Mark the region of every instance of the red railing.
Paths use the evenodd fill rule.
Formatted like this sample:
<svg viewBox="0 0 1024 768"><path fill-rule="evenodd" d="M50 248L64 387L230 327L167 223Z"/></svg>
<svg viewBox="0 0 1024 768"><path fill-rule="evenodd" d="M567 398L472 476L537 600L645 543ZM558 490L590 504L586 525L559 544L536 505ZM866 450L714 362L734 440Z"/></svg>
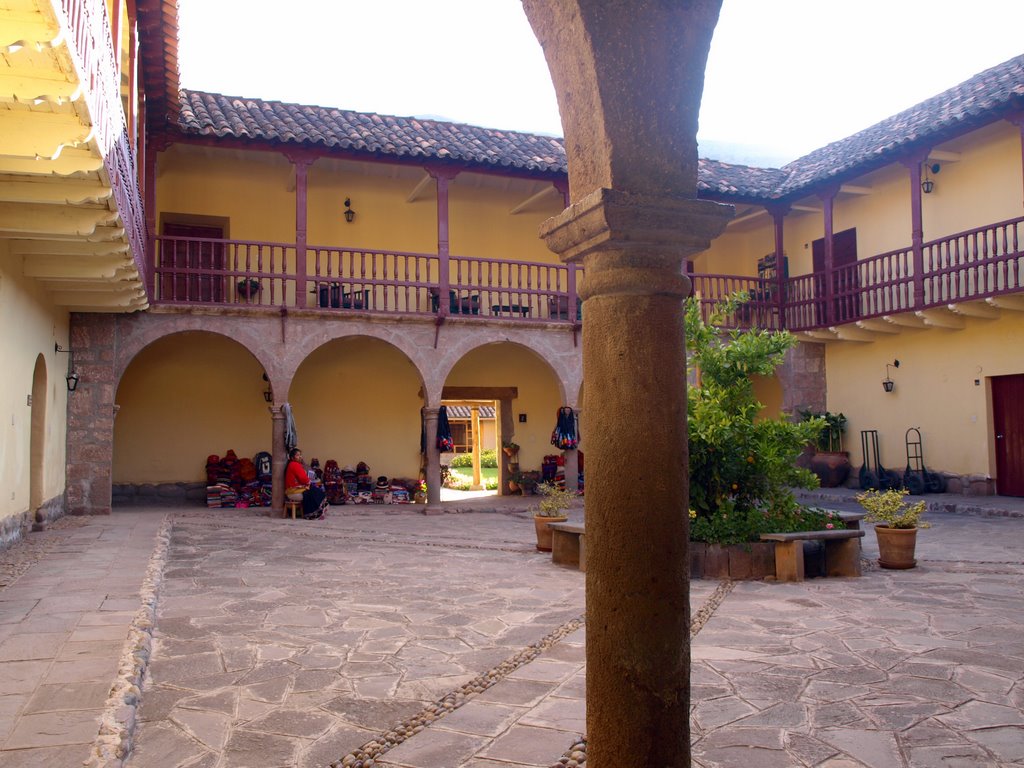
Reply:
<svg viewBox="0 0 1024 768"><path fill-rule="evenodd" d="M196 238L157 237L155 301L166 304L239 304L257 307L304 307L395 314L466 315L512 319L518 322L579 322L582 314L576 291L584 279L583 270L562 265L454 255L448 259L447 280L442 280L440 257L434 254L308 246L304 278L311 295L297 297L296 248L294 244ZM726 327L784 328L798 332L1024 290L1024 216L923 244L924 273L915 281L913 248L905 248L874 256L822 273L787 278L781 297L776 279L707 273L690 275L705 318L727 296L744 290L751 299L726 318ZM915 287L923 286L924 301L915 304Z"/></svg>
<svg viewBox="0 0 1024 768"><path fill-rule="evenodd" d="M924 244L925 277L924 281L926 304L933 306L1024 290L1024 255L1022 251L1024 216L968 231Z"/></svg>
<svg viewBox="0 0 1024 768"><path fill-rule="evenodd" d="M126 121L120 95L120 79L106 4L103 0L61 0L58 19L65 34L70 55L84 89L84 95L97 142L112 189L113 197L142 283L146 286L150 262L145 257L145 218L134 154L129 141Z"/></svg>
<svg viewBox="0 0 1024 768"><path fill-rule="evenodd" d="M745 292L750 299L723 318L723 327L756 327L766 329L777 329L781 327L779 320L780 304L778 297L778 282L774 279L718 274L694 273L689 276L692 282L692 292L700 304L702 316L706 322L713 312L724 299L738 292Z"/></svg>

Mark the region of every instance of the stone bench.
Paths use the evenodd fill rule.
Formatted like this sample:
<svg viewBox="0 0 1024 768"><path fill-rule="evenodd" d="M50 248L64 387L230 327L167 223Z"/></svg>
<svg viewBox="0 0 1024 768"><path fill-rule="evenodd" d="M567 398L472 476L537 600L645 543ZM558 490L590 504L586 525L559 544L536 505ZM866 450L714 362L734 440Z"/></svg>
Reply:
<svg viewBox="0 0 1024 768"><path fill-rule="evenodd" d="M586 568L586 554L584 532L584 525L580 523L559 522L547 524L552 531L552 562L559 565L574 567L585 572Z"/></svg>
<svg viewBox="0 0 1024 768"><path fill-rule="evenodd" d="M775 542L776 579L781 582L803 581L805 577L803 541L823 541L825 549L825 576L849 577L861 575L859 539L866 535L862 529L835 529L828 530L809 531L786 533L768 533L759 535L761 540Z"/></svg>

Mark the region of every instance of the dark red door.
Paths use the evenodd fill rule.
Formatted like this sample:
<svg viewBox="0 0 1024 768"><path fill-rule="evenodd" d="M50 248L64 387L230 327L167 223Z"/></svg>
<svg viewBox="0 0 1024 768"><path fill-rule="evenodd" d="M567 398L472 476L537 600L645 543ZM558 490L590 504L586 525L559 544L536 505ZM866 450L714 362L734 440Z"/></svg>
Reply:
<svg viewBox="0 0 1024 768"><path fill-rule="evenodd" d="M833 234L833 265L831 314L827 317L829 324L839 324L856 320L860 315L859 276L856 266L857 260L857 248L856 229L852 228ZM812 241L812 260L819 300L819 318L824 319L825 296L824 261L824 238Z"/></svg>
<svg viewBox="0 0 1024 768"><path fill-rule="evenodd" d="M1009 496L1024 496L1024 374L992 377L993 426L995 441L996 467L996 485L998 494Z"/></svg>
<svg viewBox="0 0 1024 768"><path fill-rule="evenodd" d="M223 272L225 267L223 246L219 243L180 240L162 243L160 263L165 270L161 285L161 298L166 301L209 302L220 302L224 301L225 287ZM224 230L218 227L166 223L162 233L168 237L222 239Z"/></svg>

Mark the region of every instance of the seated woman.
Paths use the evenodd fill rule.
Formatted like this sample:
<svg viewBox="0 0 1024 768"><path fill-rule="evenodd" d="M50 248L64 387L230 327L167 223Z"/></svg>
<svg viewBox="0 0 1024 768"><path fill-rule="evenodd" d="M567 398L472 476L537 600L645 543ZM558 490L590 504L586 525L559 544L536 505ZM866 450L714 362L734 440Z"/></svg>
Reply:
<svg viewBox="0 0 1024 768"><path fill-rule="evenodd" d="M308 474L302 462L302 454L300 449L296 447L289 452L289 460L285 470L285 494L288 499L294 501L302 501L303 507L303 518L308 519L321 519L328 505L325 492L322 488L312 485Z"/></svg>

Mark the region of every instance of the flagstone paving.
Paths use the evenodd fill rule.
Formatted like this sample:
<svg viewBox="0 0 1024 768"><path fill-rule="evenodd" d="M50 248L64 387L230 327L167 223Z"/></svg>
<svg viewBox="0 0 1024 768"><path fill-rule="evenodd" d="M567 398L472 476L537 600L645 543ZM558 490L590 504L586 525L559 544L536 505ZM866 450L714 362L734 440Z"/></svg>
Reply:
<svg viewBox="0 0 1024 768"><path fill-rule="evenodd" d="M262 768L342 765L363 768L536 768L580 764L585 720L583 574L554 566L532 547L532 522L511 514L487 513L429 516L372 511L315 522L271 520L253 513L173 510L173 529L162 566L153 646L127 768ZM693 764L699 768L988 766L1024 768L1024 519L932 515L933 529L919 532L918 569L892 572L869 566L860 579L815 579L800 583L694 581L690 607L698 621L692 648ZM164 510L87 519L79 528L47 532L52 547L0 596L0 766L79 765L96 734L133 611ZM867 561L878 555L870 531L862 551ZM124 568L111 568L120 551Z"/></svg>

